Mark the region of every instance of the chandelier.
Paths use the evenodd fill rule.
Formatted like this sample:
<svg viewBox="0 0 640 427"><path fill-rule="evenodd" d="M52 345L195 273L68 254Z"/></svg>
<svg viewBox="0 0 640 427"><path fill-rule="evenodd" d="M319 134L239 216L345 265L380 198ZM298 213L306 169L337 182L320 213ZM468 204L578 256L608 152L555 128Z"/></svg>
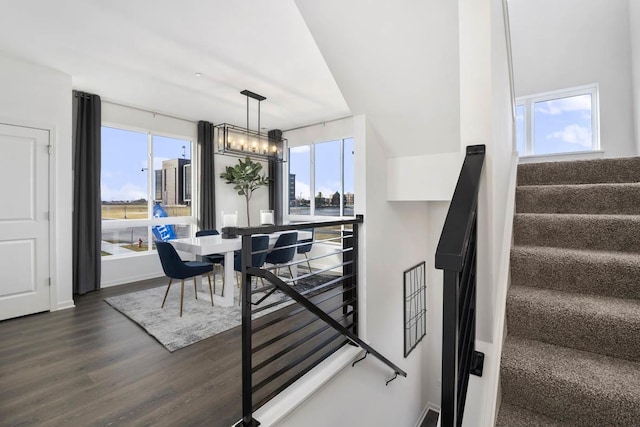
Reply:
<svg viewBox="0 0 640 427"><path fill-rule="evenodd" d="M286 161L286 156L287 140L281 137L282 133L278 130L274 130L268 133L264 133L260 132L260 103L267 98L248 90L244 90L239 93L246 96L247 102L247 124L245 128L226 123L221 124L214 126L214 140L216 140L218 145L218 152L222 154L243 157L247 156L263 160ZM254 131L249 128L249 98L257 100L258 104L258 130Z"/></svg>

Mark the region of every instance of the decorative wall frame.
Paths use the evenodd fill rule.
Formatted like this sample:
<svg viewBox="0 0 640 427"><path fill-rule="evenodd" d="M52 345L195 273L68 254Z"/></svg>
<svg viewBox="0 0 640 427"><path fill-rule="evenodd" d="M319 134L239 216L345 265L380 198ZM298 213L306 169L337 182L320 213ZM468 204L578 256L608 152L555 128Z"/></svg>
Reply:
<svg viewBox="0 0 640 427"><path fill-rule="evenodd" d="M404 271L404 278L403 282L404 286L403 298L404 304L404 357L406 358L422 339L426 334L426 264L424 261Z"/></svg>

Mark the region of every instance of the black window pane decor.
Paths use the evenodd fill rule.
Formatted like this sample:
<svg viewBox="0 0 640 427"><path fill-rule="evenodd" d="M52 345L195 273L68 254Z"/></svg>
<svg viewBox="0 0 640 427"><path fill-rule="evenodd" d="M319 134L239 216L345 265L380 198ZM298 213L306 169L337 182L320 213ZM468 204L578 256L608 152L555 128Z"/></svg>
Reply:
<svg viewBox="0 0 640 427"><path fill-rule="evenodd" d="M409 269L404 272L404 355L405 359L426 334L426 294L425 263L424 261Z"/></svg>

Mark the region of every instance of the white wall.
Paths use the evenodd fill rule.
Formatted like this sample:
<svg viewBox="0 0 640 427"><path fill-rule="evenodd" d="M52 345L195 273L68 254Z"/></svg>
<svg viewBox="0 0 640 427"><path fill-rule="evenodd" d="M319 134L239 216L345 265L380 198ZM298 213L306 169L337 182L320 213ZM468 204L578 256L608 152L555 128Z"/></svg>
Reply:
<svg viewBox="0 0 640 427"><path fill-rule="evenodd" d="M634 128L632 90L629 9L629 0L509 0L516 96L521 96L595 83L599 83L600 95L600 138L605 157L630 156L637 152L634 140Z"/></svg>
<svg viewBox="0 0 640 427"><path fill-rule="evenodd" d="M147 131L166 136L189 139L193 142L192 159L192 165L196 177L194 181L193 194L199 195L200 185L198 168L200 163L196 150L197 142L197 124L193 122L175 118L127 107L106 101L102 105L102 123L136 130ZM163 272L156 252L151 252L124 257L103 257L101 285L105 287L146 279L163 276ZM222 222L221 211L238 211L238 226L247 226L245 197L237 194L232 185L227 185L223 179L219 178L219 174L224 171L224 167L236 165L239 158L215 154L214 158L215 176L216 220L217 229L221 228ZM268 188L264 187L255 191L250 202L251 224L259 225L259 209L268 209ZM192 214L197 218L199 214L198 195L192 206ZM264 174L268 174L266 162L262 162Z"/></svg>
<svg viewBox="0 0 640 427"><path fill-rule="evenodd" d="M425 202L403 203L389 203L386 198L387 156L379 137L364 116L356 116L354 120L356 159L355 171L356 212L365 214L361 237L360 292L361 318L364 322L365 334L371 345L409 374L407 378L400 377L385 387L385 380L391 378L391 371L371 356L354 367L348 367L278 425L284 426L326 426L335 425L412 426L417 422L426 402L423 388L426 381L426 346L423 341L407 358L403 359L403 297L403 271L419 262L427 259L427 207ZM431 324L427 332L431 335Z"/></svg>
<svg viewBox="0 0 640 427"><path fill-rule="evenodd" d="M295 0L295 1L346 101L352 114L366 114L369 121L379 134L390 158L457 151L459 139L459 128L457 30L457 2L449 0L418 1L420 0L372 1L368 0L334 1Z"/></svg>
<svg viewBox="0 0 640 427"><path fill-rule="evenodd" d="M55 173L53 182L55 201L52 226L55 234L54 249L54 263L51 267L53 275L52 284L57 289L51 303L52 310L73 307L72 288L72 200L73 196L72 179L72 97L71 76L54 70L30 64L0 55L0 119L5 122L53 129L52 139Z"/></svg>
<svg viewBox="0 0 640 427"><path fill-rule="evenodd" d="M247 226L247 219L245 197L240 195L233 189L233 185L227 184L225 180L219 177L220 173L224 172L226 166L235 166L240 158L232 156L215 154L215 164L216 218L216 225L219 230L222 226L222 211L226 212L238 211L238 226L243 227ZM251 225L256 226L260 225L260 209L269 209L269 202L268 198L269 194L268 187L264 186L254 191L249 204ZM268 175L268 162L259 161L263 166L262 174Z"/></svg>
<svg viewBox="0 0 640 427"><path fill-rule="evenodd" d="M632 60L632 73L633 95L635 131L635 141L636 153L640 155L640 3L636 0L628 0L629 8L629 20Z"/></svg>

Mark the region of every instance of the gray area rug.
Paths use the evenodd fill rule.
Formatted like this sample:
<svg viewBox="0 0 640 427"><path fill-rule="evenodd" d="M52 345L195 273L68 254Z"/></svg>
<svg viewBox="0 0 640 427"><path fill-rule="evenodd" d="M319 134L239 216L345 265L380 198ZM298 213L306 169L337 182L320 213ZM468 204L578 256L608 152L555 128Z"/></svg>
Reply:
<svg viewBox="0 0 640 427"><path fill-rule="evenodd" d="M211 306L210 302L200 297L197 301L194 296L193 280L189 279L185 284L183 316L179 317L180 307L180 281L174 281L169 292L164 308L161 308L166 286L149 289L107 298L104 301L136 323L159 342L168 350L172 352L240 325L241 321L241 308L238 304L238 288L233 285L235 291L234 306L230 307ZM282 303L255 314L252 318L257 318L287 306L295 302L278 291L267 297L261 306L282 301ZM308 279L303 283L299 283L293 288L300 292L306 291L323 282L334 278L335 276L318 275ZM252 296L254 301L260 299L265 293L257 293ZM202 290L206 288L207 296L209 291L208 285L200 289L199 295L203 295ZM221 291L221 284L218 279L217 292Z"/></svg>
<svg viewBox="0 0 640 427"><path fill-rule="evenodd" d="M231 307L211 306L210 302L200 297L197 301L194 296L193 281L185 281L183 316L179 317L180 307L180 282L172 284L165 306L161 308L166 286L159 287L108 298L104 301L135 322L171 352L192 344L240 325L241 321L241 307L237 305L238 289L235 285L235 305ZM255 318L264 315L291 304L290 300L254 315ZM278 293L270 296L265 300L265 304L276 302L283 299L283 295ZM255 294L254 298L258 299L262 294ZM218 285L218 292L222 286ZM214 304L216 298L214 294Z"/></svg>

